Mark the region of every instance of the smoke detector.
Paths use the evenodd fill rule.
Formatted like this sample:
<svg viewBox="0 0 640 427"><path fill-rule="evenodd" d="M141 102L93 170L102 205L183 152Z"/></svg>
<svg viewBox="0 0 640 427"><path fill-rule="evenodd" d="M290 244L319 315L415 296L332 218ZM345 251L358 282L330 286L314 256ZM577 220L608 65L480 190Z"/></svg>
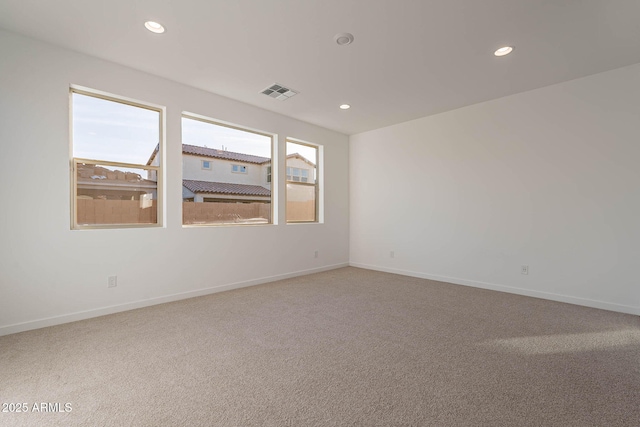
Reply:
<svg viewBox="0 0 640 427"><path fill-rule="evenodd" d="M339 33L334 36L334 40L338 45L343 46L351 44L354 40L354 36L352 34L348 33Z"/></svg>
<svg viewBox="0 0 640 427"><path fill-rule="evenodd" d="M261 93L278 100L283 101L288 99L299 93L299 92L276 83L275 83L261 91Z"/></svg>

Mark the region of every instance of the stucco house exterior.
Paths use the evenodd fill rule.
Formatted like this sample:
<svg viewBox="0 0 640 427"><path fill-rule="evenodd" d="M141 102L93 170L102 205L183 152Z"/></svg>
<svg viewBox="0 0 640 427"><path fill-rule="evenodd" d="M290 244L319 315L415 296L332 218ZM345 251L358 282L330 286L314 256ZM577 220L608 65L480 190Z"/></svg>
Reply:
<svg viewBox="0 0 640 427"><path fill-rule="evenodd" d="M183 190L183 201L188 202L270 203L271 199L272 167L270 158L205 147L182 144ZM286 181L315 184L315 164L298 153L286 156ZM149 160L148 165L157 164L157 152L154 152Z"/></svg>
<svg viewBox="0 0 640 427"><path fill-rule="evenodd" d="M204 147L183 144L182 148L183 178L183 201L204 202L218 202L271 203L271 158L256 156Z"/></svg>
<svg viewBox="0 0 640 427"><path fill-rule="evenodd" d="M316 180L315 171L316 165L311 161L298 153L294 153L286 156L286 177L287 181L308 183L311 184L315 184L315 178Z"/></svg>

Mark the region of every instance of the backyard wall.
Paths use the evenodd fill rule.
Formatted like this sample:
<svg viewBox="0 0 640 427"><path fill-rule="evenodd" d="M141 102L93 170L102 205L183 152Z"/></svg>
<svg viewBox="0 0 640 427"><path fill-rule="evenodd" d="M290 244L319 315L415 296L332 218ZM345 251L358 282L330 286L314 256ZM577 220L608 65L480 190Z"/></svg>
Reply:
<svg viewBox="0 0 640 427"><path fill-rule="evenodd" d="M287 220L292 222L301 221L313 221L315 217L315 200L303 201L293 201L287 200Z"/></svg>
<svg viewBox="0 0 640 427"><path fill-rule="evenodd" d="M77 199L77 222L82 225L109 224L157 224L157 204L154 199L144 203L140 200L113 200L91 199Z"/></svg>
<svg viewBox="0 0 640 427"><path fill-rule="evenodd" d="M215 202L183 202L183 223L196 225L201 224L214 223L245 222L249 221L255 223L259 218L269 223L271 216L271 204L267 203L237 203Z"/></svg>

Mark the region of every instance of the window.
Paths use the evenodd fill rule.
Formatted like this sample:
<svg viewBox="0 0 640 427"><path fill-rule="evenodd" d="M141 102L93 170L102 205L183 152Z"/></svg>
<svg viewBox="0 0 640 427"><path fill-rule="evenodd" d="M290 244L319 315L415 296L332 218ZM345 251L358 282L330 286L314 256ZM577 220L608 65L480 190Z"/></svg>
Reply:
<svg viewBox="0 0 640 427"><path fill-rule="evenodd" d="M307 222L319 222L319 195L318 172L319 151L320 147L306 143L299 142L291 140L287 140L286 145L286 200L286 218L288 223Z"/></svg>
<svg viewBox="0 0 640 427"><path fill-rule="evenodd" d="M202 160L202 169L209 170L211 170L211 163L210 161Z"/></svg>
<svg viewBox="0 0 640 427"><path fill-rule="evenodd" d="M270 183L272 182L272 175L271 177L272 171L271 173L272 169L271 166L267 166L267 182Z"/></svg>
<svg viewBox="0 0 640 427"><path fill-rule="evenodd" d="M309 169L291 167L287 167L286 171L287 173L287 180L291 181L300 182L308 182Z"/></svg>
<svg viewBox="0 0 640 427"><path fill-rule="evenodd" d="M210 119L185 113L182 119L182 165L183 225L268 224L272 222L272 190L270 181L265 182L264 168L270 167L272 162L273 135L245 129L238 126L218 123ZM211 162L212 172L205 173L198 165L205 161Z"/></svg>
<svg viewBox="0 0 640 427"><path fill-rule="evenodd" d="M161 224L162 168L162 131L163 109L121 99L72 87L70 95L71 101L72 143L72 228L112 228L138 226L155 226Z"/></svg>

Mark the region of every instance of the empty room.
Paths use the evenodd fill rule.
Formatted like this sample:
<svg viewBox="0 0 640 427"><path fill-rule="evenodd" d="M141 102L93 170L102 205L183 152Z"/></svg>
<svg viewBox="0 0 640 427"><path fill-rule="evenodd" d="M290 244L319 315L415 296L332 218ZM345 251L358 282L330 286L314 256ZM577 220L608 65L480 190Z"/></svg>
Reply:
<svg viewBox="0 0 640 427"><path fill-rule="evenodd" d="M633 0L175 0L49 1L0 0L0 426L640 426L640 284L636 270L640 259L640 2Z"/></svg>

